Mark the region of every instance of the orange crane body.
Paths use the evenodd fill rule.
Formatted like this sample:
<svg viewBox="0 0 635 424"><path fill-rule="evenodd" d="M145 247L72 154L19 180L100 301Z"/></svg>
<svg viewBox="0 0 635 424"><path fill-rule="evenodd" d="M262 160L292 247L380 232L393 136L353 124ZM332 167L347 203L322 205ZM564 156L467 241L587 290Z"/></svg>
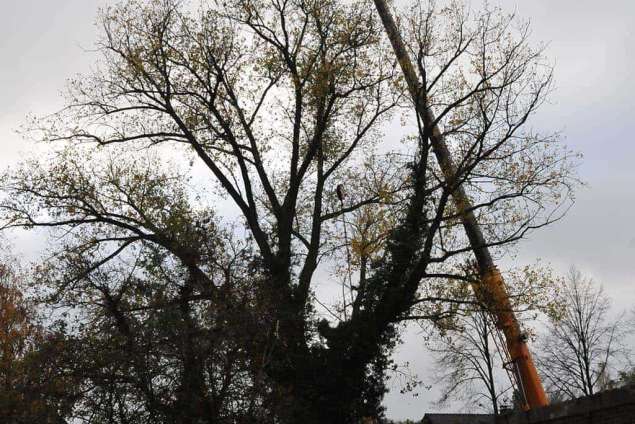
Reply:
<svg viewBox="0 0 635 424"><path fill-rule="evenodd" d="M494 317L496 326L504 335L508 354L513 365L519 391L523 395L524 409L530 409L546 406L549 402L526 342L526 338L515 316L503 278L493 261L486 242L473 212L473 206L461 185L456 183L457 171L443 136L431 111L426 105L425 87L421 87L417 74L404 45L403 41L385 0L374 0L375 5L405 78L418 115L429 132L429 138L435 155L446 180L446 184L452 189L452 198L457 210L460 214L463 226L478 264L481 282L473 285L477 300L485 305L489 312Z"/></svg>
<svg viewBox="0 0 635 424"><path fill-rule="evenodd" d="M519 389L523 395L524 409L530 409L548 405L549 402L526 342L526 337L523 333L513 311L503 278L497 268L493 266L485 274L481 273L481 284L474 287L477 298L484 302L488 309L495 319L495 324L503 333L506 341L508 353L515 368Z"/></svg>

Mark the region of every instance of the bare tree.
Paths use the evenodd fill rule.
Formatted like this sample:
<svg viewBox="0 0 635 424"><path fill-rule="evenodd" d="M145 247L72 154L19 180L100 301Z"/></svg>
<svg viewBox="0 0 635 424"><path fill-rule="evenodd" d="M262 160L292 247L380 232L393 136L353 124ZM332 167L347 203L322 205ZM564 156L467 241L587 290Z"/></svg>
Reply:
<svg viewBox="0 0 635 424"><path fill-rule="evenodd" d="M624 358L627 351L623 343L624 323L621 316L613 317L610 310L611 302L601 286L575 268L570 268L561 296L562 309L554 312L550 318L548 332L542 343L542 352L539 359L541 368L550 391L558 398L575 398L582 395L591 395L606 388L611 378Z"/></svg>
<svg viewBox="0 0 635 424"><path fill-rule="evenodd" d="M493 325L486 311L482 310L477 310L462 318L451 335L441 336L430 349L435 355L436 378L435 383L443 385L443 394L438 402L442 405L453 399L460 399L465 401L471 406L483 408L497 415L499 411L500 399L510 388L509 384L505 384L497 375L502 370L498 349L492 334Z"/></svg>
<svg viewBox="0 0 635 424"><path fill-rule="evenodd" d="M510 404L514 399L514 388L509 374L506 375L505 368L510 366L509 359L505 354L502 335L495 325L494 318L467 287L463 286L464 302L460 307L448 311L447 317L435 321L435 325L428 330L427 344L435 358L434 370L435 382L441 386L442 394L439 403L441 407L454 400L463 401L468 408L481 408L497 414L502 403ZM516 270L509 270L505 275L514 310L521 321L525 333L533 337L532 323L540 313L550 313L558 308L558 299L554 296L561 284L549 268L537 264ZM445 282L444 286L455 286L455 299L461 298L458 289L462 286L454 282ZM475 268L471 274L473 279L479 279Z"/></svg>
<svg viewBox="0 0 635 424"><path fill-rule="evenodd" d="M102 40L97 49L104 55L96 72L71 82L67 108L34 126L37 138L66 144L68 150L49 161L32 162L3 180L7 195L0 206L5 227L60 229L56 257L71 253L81 259L55 282L57 293L70 293L80 285L88 285L103 269L150 245L176 265L184 277L172 289L193 291L181 299L185 310L199 295L220 296L223 279L215 276L204 228L196 223L224 198L238 217L236 236L252 248L253 267L261 276L247 306L262 316L262 337L244 346L261 366L261 377L267 381L270 413L280 422L355 422L362 416L380 416L385 374L402 320L413 319L413 307L433 300L420 294L428 282L443 277L469 282L454 268L471 250L450 196L461 186L473 197L471 212L482 224L488 247L504 249L520 240L526 233L554 222L569 203L574 178L572 156L551 136L542 136L524 127L550 90L551 68L545 65L542 50L529 46L526 27L516 30L514 18L489 9L472 17L464 7L437 8L416 3L417 12L407 19L432 108L437 112L435 122L424 122L414 116L375 10L367 0L348 2L305 0L234 0L207 4L195 12L180 0L127 1L102 13ZM137 184L146 174L119 170L149 151L183 155L201 170L196 189L179 185L186 177L166 171L157 184ZM347 271L339 301L334 305L316 296L317 266ZM442 128L457 165L453 176L444 175L431 157L431 128ZM415 126L399 152L386 153L396 141L382 135L399 110ZM108 156L119 146L123 154Z"/></svg>

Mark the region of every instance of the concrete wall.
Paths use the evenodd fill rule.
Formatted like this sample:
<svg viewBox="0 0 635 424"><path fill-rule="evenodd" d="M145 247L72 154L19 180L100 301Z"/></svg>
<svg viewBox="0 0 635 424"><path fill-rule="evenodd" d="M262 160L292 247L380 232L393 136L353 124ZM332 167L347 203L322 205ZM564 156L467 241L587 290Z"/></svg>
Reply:
<svg viewBox="0 0 635 424"><path fill-rule="evenodd" d="M519 412L497 417L496 424L635 424L635 386L607 391L591 396L577 399L526 412Z"/></svg>

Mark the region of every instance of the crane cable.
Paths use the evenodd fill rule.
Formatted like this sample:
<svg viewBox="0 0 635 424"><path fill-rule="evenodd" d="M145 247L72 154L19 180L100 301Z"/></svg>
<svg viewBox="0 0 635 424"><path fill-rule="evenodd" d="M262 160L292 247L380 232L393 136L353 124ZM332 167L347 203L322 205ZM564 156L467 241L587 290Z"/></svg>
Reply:
<svg viewBox="0 0 635 424"><path fill-rule="evenodd" d="M346 214L344 211L344 206L343 202L345 195L341 184L337 186L336 191L337 196L340 201L341 209L343 211L342 215L344 234L344 241L346 254L348 285L349 290L352 302L352 292L353 288L352 279L351 260L351 256L348 239L347 231L347 227ZM343 310L344 318L346 321L347 317L346 309L347 307L346 290L346 278L342 286L342 292Z"/></svg>
<svg viewBox="0 0 635 424"><path fill-rule="evenodd" d="M494 335L493 340L509 380L512 385L520 395L523 403L526 403L526 393L521 379L516 361L512 359L501 330L495 325L493 319L489 319L487 323L488 327L490 327L490 332ZM493 314L489 313L490 318L493 318ZM513 364L513 369L508 368Z"/></svg>

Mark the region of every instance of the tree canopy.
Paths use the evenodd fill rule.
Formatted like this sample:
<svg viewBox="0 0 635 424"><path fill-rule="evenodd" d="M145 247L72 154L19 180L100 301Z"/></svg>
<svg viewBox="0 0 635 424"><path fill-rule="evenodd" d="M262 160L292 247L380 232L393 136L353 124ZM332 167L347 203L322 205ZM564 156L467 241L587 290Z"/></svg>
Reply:
<svg viewBox="0 0 635 424"><path fill-rule="evenodd" d="M49 259L38 268L37 278L49 303L78 313L80 325L71 332L88 361L75 364L87 390L84 413L99 413L103 422L254 422L351 422L381 415L386 373L401 321L411 319L414 306L437 300L456 301L442 281L470 281L461 267L471 250L450 197L459 185L469 194L489 245L502 253L531 231L556 221L573 198L575 156L563 147L556 136L535 131L527 125L550 91L552 74L542 50L529 45L528 26L496 10L473 11L455 2L445 7L416 1L400 20L432 107L458 168L448 181L430 153L430 124L417 119L378 17L369 1L231 0L199 6L175 0L128 1L102 11L96 70L70 81L65 109L31 125L33 136L58 147L57 152L6 174L2 182L6 194L0 205L4 228L48 228L57 236ZM405 124L401 141L395 134L399 119ZM338 287L325 298L319 286Z"/></svg>

